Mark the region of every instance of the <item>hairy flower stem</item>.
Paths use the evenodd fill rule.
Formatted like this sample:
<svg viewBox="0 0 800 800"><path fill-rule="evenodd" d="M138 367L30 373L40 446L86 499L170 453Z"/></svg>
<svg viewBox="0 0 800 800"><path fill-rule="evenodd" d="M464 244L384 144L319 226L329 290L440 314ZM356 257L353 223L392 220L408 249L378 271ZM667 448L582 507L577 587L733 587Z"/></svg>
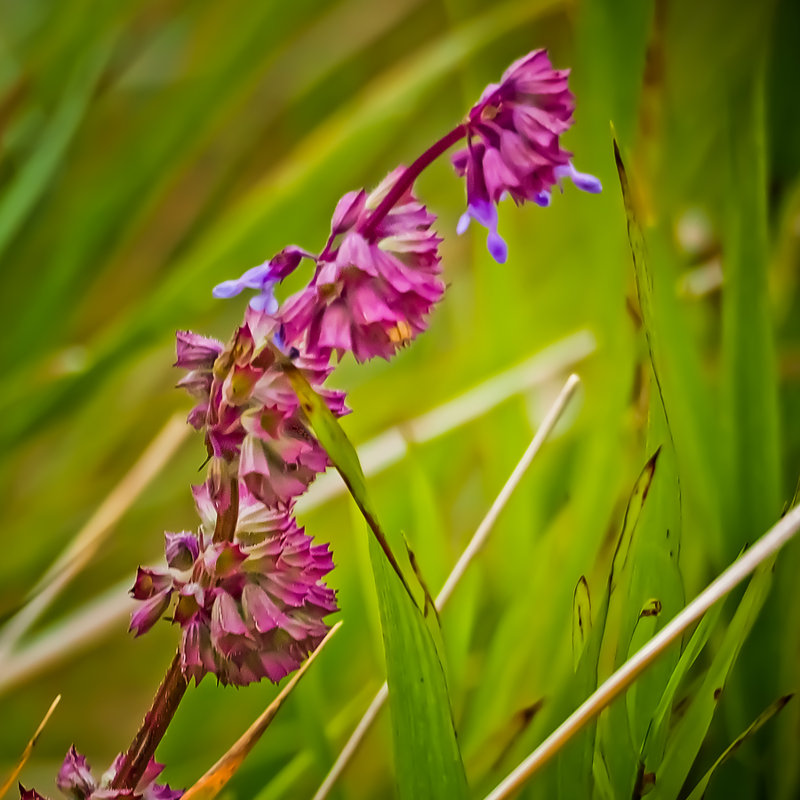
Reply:
<svg viewBox="0 0 800 800"><path fill-rule="evenodd" d="M230 542L233 540L238 519L239 503L239 498L238 479L234 477L230 482L230 505L223 513L218 515L213 536L213 542Z"/></svg>
<svg viewBox="0 0 800 800"><path fill-rule="evenodd" d="M364 224L360 232L366 239L372 234L378 224L394 206L397 201L414 182L421 172L447 150L467 135L467 125L462 123L436 142L414 161L402 174Z"/></svg>
<svg viewBox="0 0 800 800"><path fill-rule="evenodd" d="M181 651L178 649L139 730L125 755L123 762L112 784L112 788L133 790L141 779L148 765L174 716L188 686L188 682L183 674L181 666ZM238 480L234 478L231 482L231 501L226 511L218 516L214 536L214 541L232 541L235 532L239 510Z"/></svg>
<svg viewBox="0 0 800 800"><path fill-rule="evenodd" d="M143 723L126 753L122 764L112 784L113 789L134 789L142 777L148 764L165 733L179 705L188 685L181 669L181 658L178 650L156 694L150 709L146 714Z"/></svg>

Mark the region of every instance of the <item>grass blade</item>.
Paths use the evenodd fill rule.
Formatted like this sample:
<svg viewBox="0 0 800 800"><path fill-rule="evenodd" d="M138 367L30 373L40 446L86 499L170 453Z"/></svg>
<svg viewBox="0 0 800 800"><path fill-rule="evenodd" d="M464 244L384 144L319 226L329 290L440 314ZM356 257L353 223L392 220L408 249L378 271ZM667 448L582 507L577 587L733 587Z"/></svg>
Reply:
<svg viewBox="0 0 800 800"><path fill-rule="evenodd" d="M3 797L16 780L30 757L37 742L44 728L61 700L61 695L57 695L31 738L25 748L20 759L5 782L0 787L0 798Z"/></svg>
<svg viewBox="0 0 800 800"><path fill-rule="evenodd" d="M708 610L792 539L800 528L800 508L795 508L785 516L764 535L738 560L731 565L681 612L607 680L527 758L487 796L485 800L503 800L519 789L543 766L559 753L563 747L607 706L623 692L672 644L681 637L685 630L700 619ZM761 596L764 580L754 580L748 590L757 583L750 596ZM751 612L756 604L755 599L745 610ZM765 569L757 578L769 571Z"/></svg>
<svg viewBox="0 0 800 800"><path fill-rule="evenodd" d="M612 595L626 569L629 554L634 542L634 538L654 477L660 451L656 451L643 468L631 492L613 558L605 591L588 635L574 675L567 689L561 694L560 713L568 713L570 707L588 697L596 689L598 677L598 667ZM593 723L577 736L577 740L561 752L558 765L558 797L587 797L591 795L593 765L595 745L595 726ZM582 585L579 581L576 595Z"/></svg>
<svg viewBox="0 0 800 800"><path fill-rule="evenodd" d="M724 637L723 641L710 666L697 693L692 699L688 709L671 730L664 757L655 774L655 785L651 793L652 800L673 800L677 798L701 747L719 702L720 696L741 649L766 599L772 580L771 564L767 563L760 567L749 584Z"/></svg>
<svg viewBox="0 0 800 800"><path fill-rule="evenodd" d="M774 716L781 711L794 695L790 694L778 699L766 709L749 725L747 729L734 740L719 757L688 796L686 800L701 800L705 795L708 785L716 770L736 752L746 740L754 734Z"/></svg>
<svg viewBox="0 0 800 800"><path fill-rule="evenodd" d="M188 800L211 800L219 794L238 770L246 757L260 739L286 700L324 648L338 631L342 625L341 621L334 625L300 668L286 684L276 698L229 750L193 785L182 796Z"/></svg>
<svg viewBox="0 0 800 800"><path fill-rule="evenodd" d="M341 475L374 535L369 538L370 555L377 592L385 654L394 743L396 779L401 799L446 797L456 799L467 796L467 784L460 752L456 739L445 675L432 630L421 609L428 606L416 601L411 589L413 572L402 570L372 508L363 473L355 450L323 400L316 394L302 374L289 362L284 368L317 437Z"/></svg>

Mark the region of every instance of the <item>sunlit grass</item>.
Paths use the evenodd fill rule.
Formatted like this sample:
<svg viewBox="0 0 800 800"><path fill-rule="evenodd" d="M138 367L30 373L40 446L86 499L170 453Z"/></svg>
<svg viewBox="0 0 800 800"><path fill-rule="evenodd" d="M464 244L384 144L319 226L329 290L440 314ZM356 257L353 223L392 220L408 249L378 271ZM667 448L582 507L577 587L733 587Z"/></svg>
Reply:
<svg viewBox="0 0 800 800"><path fill-rule="evenodd" d="M494 264L477 232L453 236L464 192L443 162L418 187L440 219L448 293L427 334L390 364L344 362L335 377L354 412L342 424L355 445L377 440L367 486L383 528L407 538L434 595L513 469L569 372L578 371L583 389L504 510L488 543L441 614L442 642L454 722L472 796L483 797L605 678L778 518L793 495L800 465L797 232L800 123L793 97L799 10L788 0L757 4L515 0L501 4L332 2L52 3L3 1L0 43L0 309L2 313L0 423L4 559L0 559L0 613L7 618L110 495L173 414L189 412L171 365L176 328L226 336L244 306L214 302L209 289L290 243L315 248L323 242L333 204L347 190L374 183L443 134L510 61L535 47L548 47L557 66L571 66L578 111L567 145L605 185L601 197L585 197L569 188L546 210L502 204L501 228L511 247L507 265ZM10 674L37 642L53 642L45 669L0 676L0 777L8 774L54 695L64 697L23 772L23 783L52 795L58 765L72 742L99 768L127 746L176 647L168 626L136 641L125 633L123 587L138 565L159 560L163 532L195 525L189 483L198 482L205 451L196 436L179 448L5 662ZM580 779L599 798L628 797L652 771L654 796L675 797L688 773L685 796L732 741L780 697L797 690L800 605L795 578L800 552L795 544L778 557L770 592L757 619L737 622L738 594L710 621L664 660L599 719L588 749L549 766L525 789L525 797L571 798L563 764L583 764ZM332 544L343 625L227 788L233 797L312 797L385 677L379 617L364 524L343 492L327 490L300 513L314 539ZM279 691L267 685L225 690L207 680L185 700L159 753L171 785L191 785L224 753ZM797 705L792 701L712 776L707 796L793 798L798 792ZM643 465L660 446L658 470L596 653L596 674L573 671L573 594L584 575L595 624L628 499ZM586 347L466 414L460 424L416 437L414 420L582 330ZM392 792L392 736L388 718L379 718L336 786L342 798L386 797ZM649 276L633 268L608 123L613 120L640 207ZM680 717L711 677L725 674L719 702ZM689 275L706 268L722 276L692 295L680 290ZM72 645L74 618L100 636ZM654 715L662 738L641 748ZM690 728L683 751L667 737ZM113 586L116 600L91 605ZM640 617L654 598L661 611Z"/></svg>

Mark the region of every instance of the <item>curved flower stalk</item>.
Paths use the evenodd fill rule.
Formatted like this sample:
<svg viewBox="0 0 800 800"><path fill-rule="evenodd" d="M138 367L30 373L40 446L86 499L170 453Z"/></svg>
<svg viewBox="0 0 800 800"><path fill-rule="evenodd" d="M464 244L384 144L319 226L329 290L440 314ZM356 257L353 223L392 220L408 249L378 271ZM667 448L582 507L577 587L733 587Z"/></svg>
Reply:
<svg viewBox="0 0 800 800"><path fill-rule="evenodd" d="M334 565L327 545L314 545L292 516L294 502L330 461L315 437L285 371L289 359L337 417L347 413L344 393L325 388L335 354L340 359L349 351L359 363L378 356L388 360L425 330L445 288L441 277L440 236L432 229L435 217L413 194L413 186L422 171L465 137L468 143L451 157L457 173L466 178L467 209L457 225L461 234L473 218L489 229L488 248L498 262L506 261L507 247L498 232L497 204L506 196L547 207L553 188L569 177L583 191L600 192L600 182L575 170L559 138L571 125L575 101L567 86L567 71L554 70L544 50L537 50L511 65L498 84L490 85L466 118L406 167L397 167L370 195L363 190L347 192L335 206L328 240L319 255L288 245L270 260L214 287L214 297L232 298L246 289L254 291L242 322L227 344L186 331L177 332L177 366L187 372L178 385L197 400L187 421L203 434L209 458L208 478L193 494L202 523L197 532L166 533L166 568L139 570L131 594L143 604L133 613L130 629L139 636L166 614L181 630L180 646L131 745L98 783L73 747L59 774L59 787L74 800L113 797L176 800L181 794L154 782L161 769L152 758L192 677L198 684L209 672L224 684L246 685L266 678L276 682L297 668L329 631L325 618L337 610L335 593L322 582ZM279 304L274 289L306 259L316 265L306 288ZM21 788L23 798L39 799L37 792Z"/></svg>
<svg viewBox="0 0 800 800"><path fill-rule="evenodd" d="M181 627L181 668L186 678L199 682L208 673L214 673L222 684L248 685L265 677L275 682L296 669L324 637L329 628L323 618L337 610L334 592L320 580L334 567L328 545L312 545L311 539L293 520L290 509L269 509L242 484L239 488L239 516L232 541L213 541L218 516L207 484L192 489L202 523L198 532L166 533L167 570L139 569L132 595L143 604L132 616L130 629L139 635L149 630L175 600L171 620Z"/></svg>

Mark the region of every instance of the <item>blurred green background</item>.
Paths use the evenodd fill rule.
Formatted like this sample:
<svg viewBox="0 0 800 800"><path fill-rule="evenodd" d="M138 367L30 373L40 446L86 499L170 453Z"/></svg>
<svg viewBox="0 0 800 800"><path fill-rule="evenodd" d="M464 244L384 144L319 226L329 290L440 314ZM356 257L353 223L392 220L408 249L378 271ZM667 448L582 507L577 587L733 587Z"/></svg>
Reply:
<svg viewBox="0 0 800 800"><path fill-rule="evenodd" d="M391 363L341 364L331 382L349 392L348 434L358 446L391 429L397 441L415 418L480 385L492 396L468 394L463 424L448 410L430 435L369 480L385 526L405 531L435 593L513 467L567 374L575 369L584 381L581 394L504 513L491 541L441 617L455 721L474 796L491 787L568 712L573 588L585 574L594 600L601 594L628 495L646 459L662 444L669 456L647 525L675 522L669 564L681 563L662 614L667 619L776 520L793 495L800 464L800 202L799 5L791 0L754 3L620 0L396 1L146 0L0 1L0 495L3 553L0 563L0 613L7 620L173 415L188 413L190 400L174 388L174 331L185 328L226 339L246 301L215 302L209 289L293 243L314 250L324 244L334 203L347 190L375 184L399 162L407 163L460 120L487 83L528 50L546 46L556 67L571 67L577 122L565 139L579 169L599 175L605 187L599 198L567 189L547 208L501 206L501 228L512 253L504 266L490 261L481 230L454 237L464 191L444 158L419 180L418 193L438 215L448 292L426 335ZM100 772L129 743L176 646L176 633L164 624L138 641L126 634L125 593L138 565L160 559L164 531L195 527L189 483L198 482L205 451L198 435L187 435L74 580L10 652L0 644L0 776L7 774L55 693L64 698L21 779L52 796L58 765L72 742ZM364 527L348 499L332 491L300 514L313 537L332 543L343 626L228 789L231 797L310 798L383 679L383 655ZM800 673L800 548L793 544L779 559L769 598L727 682L689 787L757 713L780 695L797 690ZM190 785L228 747L277 692L272 685L222 689L208 679L188 694L158 754L172 786ZM714 777L708 797L799 797L800 714L796 700ZM672 436L666 431L653 385L611 142L613 120L642 208L654 294L651 336ZM343 777L340 797L391 797L391 732L385 715ZM683 694L713 657L734 607L727 608ZM610 631L601 675L628 650ZM601 749L620 733L610 716L599 728ZM546 776L529 796L551 797ZM522 364L505 382L486 382ZM543 698L541 714L524 712Z"/></svg>

